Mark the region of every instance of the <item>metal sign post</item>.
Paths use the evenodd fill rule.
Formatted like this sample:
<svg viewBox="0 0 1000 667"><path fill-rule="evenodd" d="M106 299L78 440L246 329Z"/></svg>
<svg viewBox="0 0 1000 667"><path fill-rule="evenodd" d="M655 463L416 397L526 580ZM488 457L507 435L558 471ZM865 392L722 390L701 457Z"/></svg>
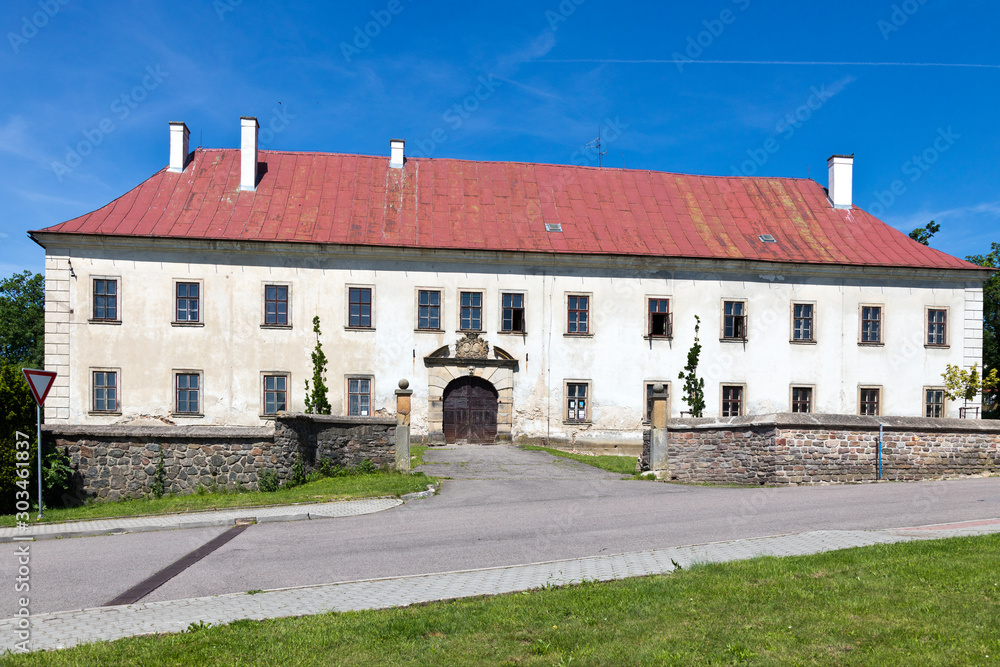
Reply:
<svg viewBox="0 0 1000 667"><path fill-rule="evenodd" d="M37 430L37 464L38 486L38 520L42 518L43 509L42 450L41 417L41 408L51 388L57 373L50 371L22 368L22 372L26 378L29 388L36 402Z"/></svg>

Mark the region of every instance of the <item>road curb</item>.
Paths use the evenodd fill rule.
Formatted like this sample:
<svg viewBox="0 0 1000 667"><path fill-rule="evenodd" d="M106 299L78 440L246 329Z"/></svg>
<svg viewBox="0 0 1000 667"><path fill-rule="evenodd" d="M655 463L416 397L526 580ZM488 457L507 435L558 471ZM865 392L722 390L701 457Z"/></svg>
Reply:
<svg viewBox="0 0 1000 667"><path fill-rule="evenodd" d="M428 498L434 496L438 492L440 484L438 485L428 485L427 490L420 492L416 492L402 495L400 498L405 502L410 500Z"/></svg>

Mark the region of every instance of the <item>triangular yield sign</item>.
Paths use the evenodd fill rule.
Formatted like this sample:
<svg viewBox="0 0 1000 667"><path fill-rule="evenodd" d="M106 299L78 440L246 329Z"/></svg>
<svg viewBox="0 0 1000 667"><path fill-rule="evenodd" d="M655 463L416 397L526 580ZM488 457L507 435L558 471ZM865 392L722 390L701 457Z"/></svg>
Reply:
<svg viewBox="0 0 1000 667"><path fill-rule="evenodd" d="M22 368L22 371L27 380L31 393L40 407L43 404L51 388L57 373L50 371Z"/></svg>

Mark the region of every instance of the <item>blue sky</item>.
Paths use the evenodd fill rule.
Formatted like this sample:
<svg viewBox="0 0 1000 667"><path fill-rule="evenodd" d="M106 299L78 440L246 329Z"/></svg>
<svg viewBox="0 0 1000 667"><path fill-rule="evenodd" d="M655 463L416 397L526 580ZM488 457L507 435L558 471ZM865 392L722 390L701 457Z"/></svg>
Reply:
<svg viewBox="0 0 1000 667"><path fill-rule="evenodd" d="M1000 4L983 0L845 0L835 3L718 0L690 3L635 3L594 0L450 4L413 0L331 3L269 3L253 0L86 3L79 0L7 0L0 11L0 199L0 275L43 268L44 253L25 233L75 217L110 202L168 163L168 121L183 120L191 129L192 146L237 147L240 115L260 118L262 148L387 155L389 138L406 138L408 154L474 159L597 165L594 150L585 147L603 126L606 166L718 175L743 174L813 178L826 185L826 158L833 153L855 153L855 202L905 232L934 219L944 227L931 245L959 256L988 251L990 241L1000 241L999 124L1000 58L995 46ZM905 66L861 63L941 63L991 65L987 67Z"/></svg>

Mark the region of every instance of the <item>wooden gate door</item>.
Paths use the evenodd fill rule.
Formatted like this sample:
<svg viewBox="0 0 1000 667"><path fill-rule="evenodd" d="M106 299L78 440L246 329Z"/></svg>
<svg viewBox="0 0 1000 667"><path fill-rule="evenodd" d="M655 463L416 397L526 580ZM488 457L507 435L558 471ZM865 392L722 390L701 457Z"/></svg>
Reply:
<svg viewBox="0 0 1000 667"><path fill-rule="evenodd" d="M446 387L443 397L443 427L446 443L458 442L492 444L495 440L497 429L498 395L490 383L477 377L463 377L453 381Z"/></svg>

